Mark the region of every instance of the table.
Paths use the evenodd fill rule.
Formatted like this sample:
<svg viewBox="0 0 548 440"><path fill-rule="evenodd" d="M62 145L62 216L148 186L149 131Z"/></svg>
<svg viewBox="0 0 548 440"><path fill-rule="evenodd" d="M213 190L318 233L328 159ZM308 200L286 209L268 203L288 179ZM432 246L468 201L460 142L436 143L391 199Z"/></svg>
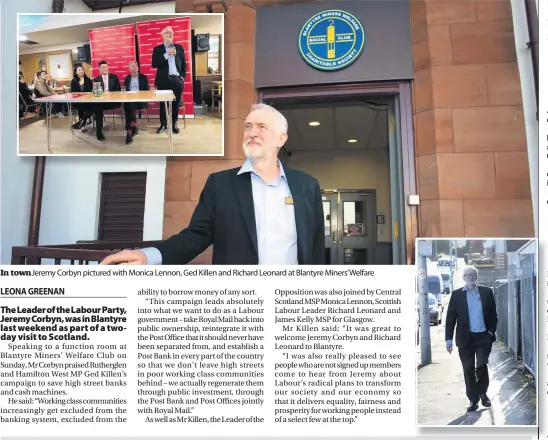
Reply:
<svg viewBox="0 0 548 440"><path fill-rule="evenodd" d="M46 104L47 143L49 152L52 153L51 144L51 129L52 109L54 103L67 103L69 108L69 123L72 131L72 104L94 104L118 102L120 103L133 102L157 102L165 104L167 121L171 121L172 107L172 103L175 99L173 92L157 94L155 91L121 92L116 91L114 92L104 92L101 97L94 96L92 92L79 92L48 96L47 97L37 98L33 101ZM167 123L170 151L173 155L172 123Z"/></svg>
<svg viewBox="0 0 548 440"><path fill-rule="evenodd" d="M223 82L221 81L212 81L212 84L216 85L218 90L218 93L221 94L222 92L222 88Z"/></svg>

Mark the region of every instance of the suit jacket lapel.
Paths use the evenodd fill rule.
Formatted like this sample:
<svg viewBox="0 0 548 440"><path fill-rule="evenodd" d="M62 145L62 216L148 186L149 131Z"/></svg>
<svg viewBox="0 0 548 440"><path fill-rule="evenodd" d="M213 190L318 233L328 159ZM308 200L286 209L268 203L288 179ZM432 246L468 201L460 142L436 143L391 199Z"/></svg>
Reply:
<svg viewBox="0 0 548 440"><path fill-rule="evenodd" d="M179 74L182 78L183 73L180 68L181 68L182 64L182 55L178 49L177 47L176 58L175 56L176 67L179 72Z"/></svg>
<svg viewBox="0 0 548 440"><path fill-rule="evenodd" d="M465 287L463 287L462 290L462 312L466 318L466 322L468 326L470 321L470 320L468 308L467 295L467 291Z"/></svg>
<svg viewBox="0 0 548 440"><path fill-rule="evenodd" d="M294 207L295 219L297 234L298 259L301 264L305 264L304 257L306 255L305 251L306 247L306 227L305 223L306 217L306 212L305 195L302 190L302 188L292 172L292 170L285 170L285 173L290 190L292 195Z"/></svg>
<svg viewBox="0 0 548 440"><path fill-rule="evenodd" d="M251 173L245 173L238 175L234 175L234 182L236 194L245 225L255 249L256 254L258 255L257 232L252 190L251 177Z"/></svg>
<svg viewBox="0 0 548 440"><path fill-rule="evenodd" d="M484 320L484 324L487 325L486 323L486 319L487 315L486 312L487 312L486 308L485 293L484 289L478 286L478 290L480 297L482 308L482 312Z"/></svg>

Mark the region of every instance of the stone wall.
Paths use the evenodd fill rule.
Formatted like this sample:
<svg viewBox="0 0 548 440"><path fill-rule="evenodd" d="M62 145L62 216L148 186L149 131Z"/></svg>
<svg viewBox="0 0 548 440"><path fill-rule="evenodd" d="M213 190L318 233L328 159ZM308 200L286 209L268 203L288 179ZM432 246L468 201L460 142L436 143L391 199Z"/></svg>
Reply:
<svg viewBox="0 0 548 440"><path fill-rule="evenodd" d="M419 214L421 236L467 237L523 237L534 236L534 230L525 129L518 69L516 57L510 1L458 1L414 0L410 2L411 27L415 76L413 95L417 178L421 204Z"/></svg>

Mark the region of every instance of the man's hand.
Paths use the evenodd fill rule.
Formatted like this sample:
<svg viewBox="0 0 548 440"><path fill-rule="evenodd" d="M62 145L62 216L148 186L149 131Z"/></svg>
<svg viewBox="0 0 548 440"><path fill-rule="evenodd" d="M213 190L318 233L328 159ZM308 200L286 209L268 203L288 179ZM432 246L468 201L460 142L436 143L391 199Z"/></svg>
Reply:
<svg viewBox="0 0 548 440"><path fill-rule="evenodd" d="M147 258L144 252L137 250L124 250L120 252L107 257L99 263L102 265L123 264L122 265L147 265Z"/></svg>
<svg viewBox="0 0 548 440"><path fill-rule="evenodd" d="M168 50L168 54L169 56L174 55L176 55L176 48L172 48Z"/></svg>
<svg viewBox="0 0 548 440"><path fill-rule="evenodd" d="M452 353L453 347L452 343L446 343L446 349L450 355Z"/></svg>

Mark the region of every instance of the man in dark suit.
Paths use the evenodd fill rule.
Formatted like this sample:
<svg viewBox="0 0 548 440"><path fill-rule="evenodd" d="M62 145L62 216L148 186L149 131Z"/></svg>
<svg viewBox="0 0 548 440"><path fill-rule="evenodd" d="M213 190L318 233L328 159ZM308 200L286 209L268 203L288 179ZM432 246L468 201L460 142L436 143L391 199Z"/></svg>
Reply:
<svg viewBox="0 0 548 440"><path fill-rule="evenodd" d="M121 91L120 81L117 75L109 74L109 70L108 63L103 60L99 64L100 75L93 79L93 83L100 82L104 92L117 91ZM103 125L104 111L115 109L120 107L120 103L110 102L99 104L94 104L94 110L96 122L96 135L97 139L102 141L105 140L103 132Z"/></svg>
<svg viewBox="0 0 548 440"><path fill-rule="evenodd" d="M133 136L138 135L138 128L136 122L136 111L146 107L146 103L142 102L126 102L124 105L126 135L126 144L131 144L133 141ZM144 91L149 90L148 80L147 76L139 72L139 67L136 61L131 61L129 64L130 75L127 75L124 80L124 85L127 91Z"/></svg>
<svg viewBox="0 0 548 440"><path fill-rule="evenodd" d="M287 139L287 121L283 115L268 105L258 103L247 117L244 130L244 150L247 160L242 167L211 174L208 178L188 227L179 233L151 248L139 250L126 250L107 257L101 264L186 264L213 244L213 264L251 265L324 264L325 247L323 206L319 184L314 178L300 171L284 169L277 157L279 151Z"/></svg>
<svg viewBox="0 0 548 440"><path fill-rule="evenodd" d="M172 105L172 121L167 121L165 105L161 102L160 111L160 120L161 124L157 131L157 134L167 130L167 123L173 123L173 133L178 134L180 131L177 126L179 108L183 91L187 67L184 50L183 46L173 43L173 29L169 26L160 31L164 42L160 45L154 47L152 55L152 67L157 69L155 80L155 86L160 90L172 90L175 96L175 100Z"/></svg>
<svg viewBox="0 0 548 440"><path fill-rule="evenodd" d="M456 343L463 369L467 396L470 402L467 411L474 411L478 410L478 403L480 399L484 407L491 407L491 402L486 393L489 385L488 361L493 343L496 339L496 331L498 320L495 301L492 289L484 286L477 286L478 274L477 269L473 267L465 267L463 274L465 286L452 292L446 317L446 329L445 334L447 351L451 354L453 347L453 335L456 327Z"/></svg>

